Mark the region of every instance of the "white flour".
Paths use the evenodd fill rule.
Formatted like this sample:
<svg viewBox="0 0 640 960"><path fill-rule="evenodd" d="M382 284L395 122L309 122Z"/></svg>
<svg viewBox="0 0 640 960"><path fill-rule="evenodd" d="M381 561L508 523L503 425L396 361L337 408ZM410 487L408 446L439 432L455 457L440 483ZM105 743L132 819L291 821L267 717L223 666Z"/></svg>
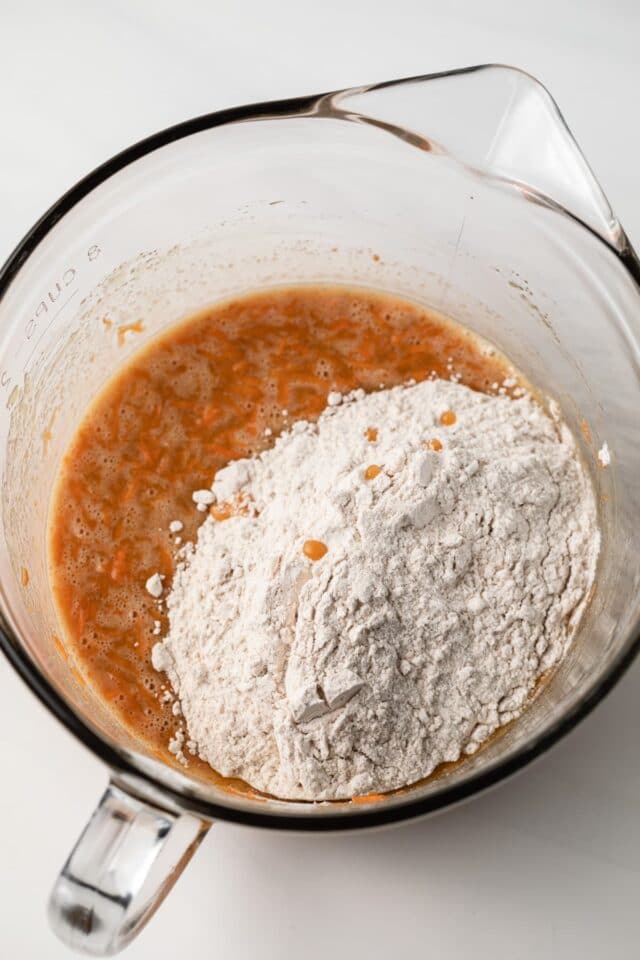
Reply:
<svg viewBox="0 0 640 960"><path fill-rule="evenodd" d="M216 501L242 503L247 513L219 523L209 516L200 528L196 547L187 545L168 596L169 634L153 648L153 666L166 672L179 698L193 748L218 771L283 798L332 799L400 787L426 776L439 764L473 752L495 729L520 713L539 676L564 655L592 584L599 543L594 496L569 432L528 398L489 397L452 382L437 381L365 395L360 390L342 402L334 396L317 424L298 423L259 458L233 462L217 474L212 490ZM302 550L310 539L329 548L315 563ZM452 427L439 424L443 411L453 411L457 419ZM364 479L370 465L383 468L373 480ZM424 445L433 438L443 443L439 453ZM208 501L199 490L196 503Z"/></svg>

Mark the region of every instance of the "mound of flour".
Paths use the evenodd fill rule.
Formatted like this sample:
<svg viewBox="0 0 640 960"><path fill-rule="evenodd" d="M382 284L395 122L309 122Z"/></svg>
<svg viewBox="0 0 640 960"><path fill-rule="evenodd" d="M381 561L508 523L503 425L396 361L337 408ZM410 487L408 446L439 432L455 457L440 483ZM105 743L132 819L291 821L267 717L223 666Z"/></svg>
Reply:
<svg viewBox="0 0 640 960"><path fill-rule="evenodd" d="M234 461L217 473L211 490L217 504L232 504L239 513L222 522L210 516L199 529L197 544L185 547L167 600L170 630L153 649L153 666L167 674L180 701L193 749L216 770L283 798L332 799L401 787L426 776L439 764L474 752L498 727L519 714L541 675L564 655L593 582L599 539L594 496L568 430L528 397L515 400L478 394L459 384L437 381L343 398L333 393L318 423L298 422L258 458Z"/></svg>

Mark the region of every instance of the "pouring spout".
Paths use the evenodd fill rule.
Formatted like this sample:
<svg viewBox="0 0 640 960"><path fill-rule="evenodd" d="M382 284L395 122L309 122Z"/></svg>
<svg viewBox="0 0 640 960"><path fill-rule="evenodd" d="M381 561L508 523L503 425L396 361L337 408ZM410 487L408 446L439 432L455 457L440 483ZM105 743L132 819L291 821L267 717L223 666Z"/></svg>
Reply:
<svg viewBox="0 0 640 960"><path fill-rule="evenodd" d="M600 237L619 254L633 254L630 244L605 195L567 125L556 103L543 84L524 71L500 64L490 64L341 91L318 99L317 112L377 127L432 155L445 155L469 168L480 177L509 184L520 191L528 200L546 205L565 213Z"/></svg>

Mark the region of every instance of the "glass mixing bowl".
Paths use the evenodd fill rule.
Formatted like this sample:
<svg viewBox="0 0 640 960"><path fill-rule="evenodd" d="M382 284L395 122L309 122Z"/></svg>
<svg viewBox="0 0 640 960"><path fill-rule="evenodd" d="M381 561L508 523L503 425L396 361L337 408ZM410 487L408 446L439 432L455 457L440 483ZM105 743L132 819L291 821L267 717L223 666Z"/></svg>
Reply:
<svg viewBox="0 0 640 960"><path fill-rule="evenodd" d="M615 683L638 649L640 452L636 424L640 401L640 263L550 96L531 76L503 66L487 66L300 99L234 109L190 120L135 145L93 172L56 203L23 240L2 271L0 283L0 453L3 469L0 571L1 647L18 672L56 717L109 766L111 783L56 883L49 908L53 926L66 943L98 956L117 951L131 939L160 902L213 820L220 818L267 828L319 831L365 828L441 810L496 783L521 768L574 726ZM578 438L599 496L603 541L595 595L568 657L521 719L471 759L422 784L382 800L360 803L309 804L256 799L197 782L159 762L124 730L81 679L61 641L47 575L45 528L49 498L59 460L88 401L126 357L167 325L217 300L251 289L306 281L357 284L387 290L433 306L498 344L532 381L557 401ZM613 460L605 470L596 452L606 440Z"/></svg>

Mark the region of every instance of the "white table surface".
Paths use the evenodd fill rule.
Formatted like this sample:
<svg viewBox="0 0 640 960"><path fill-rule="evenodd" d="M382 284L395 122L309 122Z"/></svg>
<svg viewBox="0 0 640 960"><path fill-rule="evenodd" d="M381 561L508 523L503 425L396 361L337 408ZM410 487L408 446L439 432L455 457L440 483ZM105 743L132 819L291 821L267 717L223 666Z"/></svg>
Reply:
<svg viewBox="0 0 640 960"><path fill-rule="evenodd" d="M3 259L39 214L81 175L133 140L192 115L232 105L488 61L505 61L529 70L550 87L633 241L640 245L638 84L640 7L635 0L445 0L273 2L254 0L4 0L0 5L0 253ZM159 913L127 954L132 960L218 957L321 960L420 956L458 960L536 960L540 958L629 960L640 955L637 911L640 888L639 759L640 666L638 662L604 703L572 735L523 774L489 794L440 817L383 832L320 838L293 837L218 824ZM3 661L0 665L0 957L15 960L71 957L46 929L45 904L50 885L106 782L105 769L51 718Z"/></svg>

